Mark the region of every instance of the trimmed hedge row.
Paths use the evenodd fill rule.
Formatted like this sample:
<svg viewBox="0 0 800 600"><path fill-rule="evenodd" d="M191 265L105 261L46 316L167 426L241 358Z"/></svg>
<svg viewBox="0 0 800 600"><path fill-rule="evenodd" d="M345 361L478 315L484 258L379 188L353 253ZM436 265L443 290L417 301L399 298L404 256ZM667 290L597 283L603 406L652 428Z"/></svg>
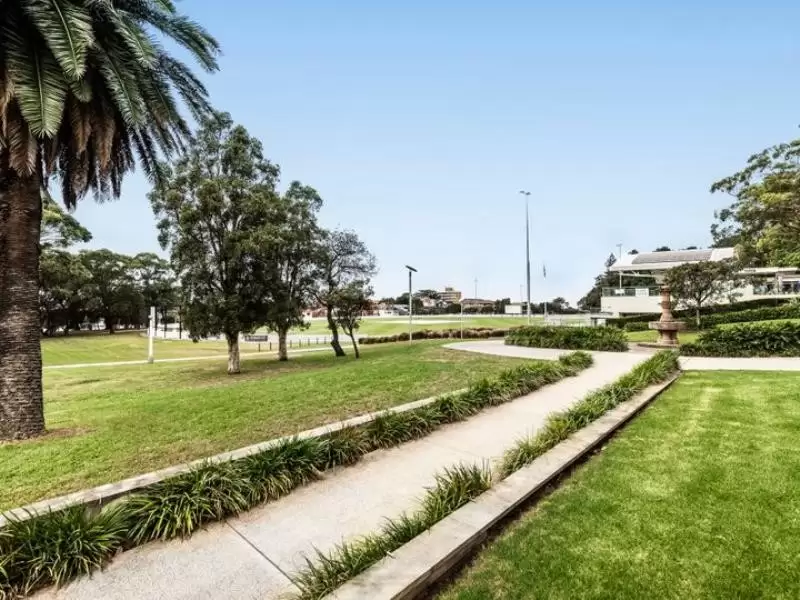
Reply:
<svg viewBox="0 0 800 600"><path fill-rule="evenodd" d="M379 533L365 536L355 541L342 543L329 553L318 552L315 560L306 559L307 567L294 578L301 591L295 598L299 600L318 600L332 593L340 586L372 566L490 488L494 482L529 464L536 458L622 402L631 398L648 386L665 381L679 370L677 352L662 351L638 366L612 384L590 394L565 412L553 414L537 436L519 442L505 454L496 479L487 467L459 466L436 477L436 486L427 492L423 500L421 509L409 516L405 513L394 519L389 519Z"/></svg>
<svg viewBox="0 0 800 600"><path fill-rule="evenodd" d="M619 404L632 398L651 385L664 382L679 371L678 353L670 349L659 352L613 383L591 393L579 402L563 412L551 414L542 429L534 436L521 440L504 455L500 471L505 476L531 463L537 458L574 433L596 420Z"/></svg>
<svg viewBox="0 0 800 600"><path fill-rule="evenodd" d="M635 321L637 322L629 322L624 324L624 330L627 332L633 332L644 331L649 330L649 326L648 322L641 322Z"/></svg>
<svg viewBox="0 0 800 600"><path fill-rule="evenodd" d="M232 462L206 464L189 472L164 480L101 510L93 510L78 506L22 520L12 520L0 530L0 598L13 598L52 584L60 585L80 575L90 573L110 561L116 553L150 541L187 537L205 524L235 515L255 506L282 497L297 487L317 478L322 471L336 466L353 464L370 451L395 445L424 436L444 424L463 420L490 406L501 404L577 373L592 365L592 356L582 352L575 352L551 362L535 362L504 371L499 376L480 380L463 392L444 396L430 404L410 411L388 413L362 426L341 430L321 438L291 439L260 452Z"/></svg>
<svg viewBox="0 0 800 600"><path fill-rule="evenodd" d="M717 315L734 312L741 312L747 310L762 308L774 308L793 301L793 298L771 297L731 303L722 305L713 305L705 307L701 310L701 316ZM655 321L659 319L661 313L650 313L646 314L610 318L606 319L606 325L615 327L624 328L626 323ZM694 310L677 310L672 313L677 318L686 319L687 323L694 318L695 314Z"/></svg>
<svg viewBox="0 0 800 600"><path fill-rule="evenodd" d="M703 328L712 327L723 324L776 320L785 319L800 318L800 302L793 301L776 307L766 307L727 313L723 313L701 317L701 325Z"/></svg>
<svg viewBox="0 0 800 600"><path fill-rule="evenodd" d="M628 351L628 343L624 332L618 328L606 327L571 327L549 326L531 326L512 329L505 338L505 343L509 345L543 348L572 349L603 351Z"/></svg>
<svg viewBox="0 0 800 600"><path fill-rule="evenodd" d="M771 356L800 356L800 322L777 322L747 323L726 327L718 327L701 333L696 342L682 344L680 349L682 354L692 356L746 357Z"/></svg>
<svg viewBox="0 0 800 600"><path fill-rule="evenodd" d="M423 339L461 339L461 329L454 329L453 328L440 330L427 330L414 331L412 335L412 340ZM463 339L485 339L495 337L503 337L509 333L510 329L480 328L463 329ZM359 344L365 345L406 341L410 340L408 332L403 333L385 336L379 336L363 337L359 339Z"/></svg>

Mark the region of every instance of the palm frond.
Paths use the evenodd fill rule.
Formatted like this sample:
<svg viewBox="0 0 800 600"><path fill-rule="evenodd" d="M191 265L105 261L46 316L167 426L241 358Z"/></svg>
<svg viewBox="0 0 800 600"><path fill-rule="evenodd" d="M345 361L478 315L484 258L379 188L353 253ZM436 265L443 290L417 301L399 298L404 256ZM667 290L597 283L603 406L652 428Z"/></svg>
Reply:
<svg viewBox="0 0 800 600"><path fill-rule="evenodd" d="M85 72L88 51L94 42L91 14L76 3L63 0L28 0L22 3L23 10L46 43L68 80L73 81L80 79Z"/></svg>

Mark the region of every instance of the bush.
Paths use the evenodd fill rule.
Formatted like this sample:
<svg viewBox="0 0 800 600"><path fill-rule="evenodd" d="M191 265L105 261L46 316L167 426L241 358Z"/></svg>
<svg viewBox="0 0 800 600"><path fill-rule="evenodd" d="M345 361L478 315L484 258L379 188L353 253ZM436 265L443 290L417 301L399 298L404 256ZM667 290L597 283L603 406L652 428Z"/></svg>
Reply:
<svg viewBox="0 0 800 600"><path fill-rule="evenodd" d="M741 324L728 327L718 327L702 333L694 343L689 343L681 345L681 353L690 356L723 356L730 357L775 356L800 356L800 322L772 322Z"/></svg>
<svg viewBox="0 0 800 600"><path fill-rule="evenodd" d="M677 352L667 350L658 353L613 383L591 393L582 400L565 411L550 415L543 428L534 436L520 441L504 455L500 472L507 475L527 465L565 439L621 403L632 398L648 386L665 381L680 370Z"/></svg>
<svg viewBox="0 0 800 600"><path fill-rule="evenodd" d="M793 298L771 297L717 305L710 305L702 308L701 315L715 315L761 308L774 308L793 301ZM609 326L624 328L626 323L637 322L646 322L655 321L659 319L661 313L650 313L623 317L610 318L606 319L606 324ZM673 315L677 318L686 319L687 323L695 317L694 309L674 310Z"/></svg>
<svg viewBox="0 0 800 600"><path fill-rule="evenodd" d="M624 324L624 331L630 332L645 331L649 329L649 325L648 322L629 322Z"/></svg>
<svg viewBox="0 0 800 600"><path fill-rule="evenodd" d="M415 340L426 339L458 339L462 338L461 329L450 328L441 330L426 330L414 331L411 338ZM503 337L509 333L510 329L500 329L481 327L464 329L463 334L463 339L486 339L496 337ZM363 337L359 339L359 344L366 345L405 341L408 341L409 337L408 331L403 333L386 336L379 336Z"/></svg>
<svg viewBox="0 0 800 600"><path fill-rule="evenodd" d="M723 324L774 320L800 318L800 302L791 302L775 307L766 307L727 313L714 314L701 317L701 326L704 328L712 327Z"/></svg>
<svg viewBox="0 0 800 600"><path fill-rule="evenodd" d="M625 335L620 329L609 327L569 327L547 326L531 326L512 329L506 337L506 344L542 348L574 349L604 351L628 351L628 344Z"/></svg>

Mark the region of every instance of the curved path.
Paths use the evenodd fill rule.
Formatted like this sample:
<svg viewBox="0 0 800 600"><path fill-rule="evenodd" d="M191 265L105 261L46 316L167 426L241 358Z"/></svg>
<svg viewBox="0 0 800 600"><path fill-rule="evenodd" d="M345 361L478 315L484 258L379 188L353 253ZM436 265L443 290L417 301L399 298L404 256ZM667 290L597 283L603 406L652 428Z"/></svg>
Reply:
<svg viewBox="0 0 800 600"><path fill-rule="evenodd" d="M105 571L75 582L60 590L45 590L36 597L49 600L152 599L278 599L295 590L290 576L304 565L304 556L313 555L315 547L326 552L341 540L375 532L386 518L415 508L425 487L430 485L438 471L459 462L476 463L495 460L520 437L537 431L551 412L563 410L592 390L614 381L650 355L643 352L619 353L595 352L595 364L577 376L559 382L513 401L487 410L463 422L445 426L426 437L395 448L373 452L356 465L327 472L322 479L297 490L281 500L259 507L224 523L214 524L187 540L150 544L121 554ZM506 346L501 342L487 341L448 344L449 349L549 360L557 358L563 351ZM703 363L691 358L687 363L690 368ZM790 366L800 369L800 360L794 359Z"/></svg>

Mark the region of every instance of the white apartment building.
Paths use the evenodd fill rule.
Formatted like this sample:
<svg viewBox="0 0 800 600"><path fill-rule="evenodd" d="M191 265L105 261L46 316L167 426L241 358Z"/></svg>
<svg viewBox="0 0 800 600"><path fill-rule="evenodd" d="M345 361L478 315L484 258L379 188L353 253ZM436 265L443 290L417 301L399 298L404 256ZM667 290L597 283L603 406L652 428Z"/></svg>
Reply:
<svg viewBox="0 0 800 600"><path fill-rule="evenodd" d="M734 258L735 254L734 248L716 248L701 250L667 251L625 255L610 268L611 272L622 274L622 286L602 289L601 311L616 316L660 312L659 284L668 269L687 263L706 261L720 261ZM737 301L742 301L773 297L800 297L800 269L792 267L763 267L744 269L741 274L747 276L747 283L733 290ZM626 277L649 277L654 281L651 287L632 287L624 285ZM723 303L728 302L728 298L719 298L716 302Z"/></svg>

